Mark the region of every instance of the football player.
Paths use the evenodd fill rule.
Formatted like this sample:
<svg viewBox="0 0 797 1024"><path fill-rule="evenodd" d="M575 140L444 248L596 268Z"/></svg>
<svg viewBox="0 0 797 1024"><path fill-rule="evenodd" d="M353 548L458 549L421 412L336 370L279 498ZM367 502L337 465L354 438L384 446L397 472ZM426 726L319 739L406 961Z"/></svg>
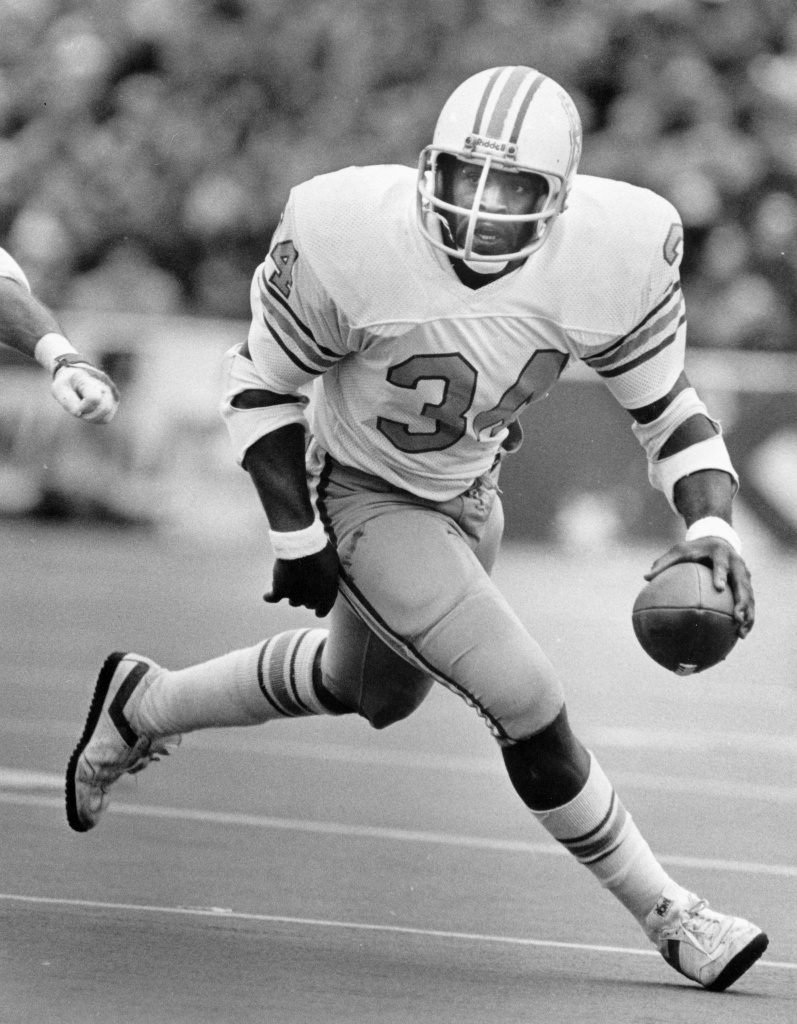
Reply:
<svg viewBox="0 0 797 1024"><path fill-rule="evenodd" d="M632 428L649 455L650 477L686 523L685 538L654 563L650 576L679 561L711 561L716 587L733 589L738 634L743 638L754 624L753 592L730 516L737 480L720 429L684 375L685 317L679 275L683 233L676 209L649 190L578 174L582 129L571 97L555 82L529 67L498 67L466 80L447 101L416 172L400 165L350 168L314 178L293 190L267 257L253 275L249 339L228 354L223 412L238 459L249 473L265 509L275 559L269 600L331 614L329 629L298 628L202 664L172 672L137 654L113 654L100 672L84 732L67 770L67 816L74 830L94 828L107 804L108 788L126 771L139 770L189 730L312 715L358 713L380 729L412 713L436 681L458 694L478 713L498 740L510 779L532 815L624 904L672 966L708 989L723 990L752 965L768 944L760 928L720 912L670 878L653 854L592 753L573 735L555 669L490 578L504 522L496 483L501 460L519 440L518 416L527 404L547 394L570 360L584 360L631 414ZM307 413L313 429L306 449Z"/></svg>
<svg viewBox="0 0 797 1024"><path fill-rule="evenodd" d="M4 250L0 248L0 341L39 362L50 375L52 394L62 407L73 416L91 423L108 423L116 413L120 394L110 377L77 352L64 335L52 312L32 294L27 278L15 260Z"/></svg>

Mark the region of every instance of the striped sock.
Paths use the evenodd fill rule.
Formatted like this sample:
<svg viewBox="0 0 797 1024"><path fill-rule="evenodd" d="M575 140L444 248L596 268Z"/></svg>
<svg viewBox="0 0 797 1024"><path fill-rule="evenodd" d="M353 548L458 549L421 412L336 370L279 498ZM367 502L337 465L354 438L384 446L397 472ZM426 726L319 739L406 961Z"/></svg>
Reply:
<svg viewBox="0 0 797 1024"><path fill-rule="evenodd" d="M205 728L255 725L271 720L320 714L336 714L345 711L323 688L321 682L321 656L329 632L321 629L300 629L281 633L253 647L235 651L203 663L176 671L161 670L153 680L135 711L131 724L151 736L178 734Z"/></svg>
<svg viewBox="0 0 797 1024"><path fill-rule="evenodd" d="M542 825L597 877L601 884L614 894L641 923L654 906L665 885L675 885L659 863L620 800L594 756L590 754L591 764L589 776L581 792L565 805L546 811L532 812Z"/></svg>

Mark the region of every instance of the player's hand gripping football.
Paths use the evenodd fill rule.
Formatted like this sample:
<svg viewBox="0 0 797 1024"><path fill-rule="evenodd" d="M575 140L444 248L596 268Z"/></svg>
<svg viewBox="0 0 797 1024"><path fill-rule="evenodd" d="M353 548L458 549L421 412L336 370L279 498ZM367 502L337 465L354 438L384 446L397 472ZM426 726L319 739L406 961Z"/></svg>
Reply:
<svg viewBox="0 0 797 1024"><path fill-rule="evenodd" d="M117 410L119 402L119 391L109 376L81 356L60 356L56 361L51 388L53 396L65 410L75 417L91 423L105 424L111 421Z"/></svg>
<svg viewBox="0 0 797 1024"><path fill-rule="evenodd" d="M711 567L714 586L719 592L730 586L734 599L734 618L737 624L737 635L743 640L753 628L755 617L755 602L750 573L743 559L726 540L718 537L709 536L689 541L680 541L655 561L644 578L649 581L674 564L685 562L701 562Z"/></svg>
<svg viewBox="0 0 797 1024"><path fill-rule="evenodd" d="M271 591L263 596L267 603L276 603L286 598L293 607L303 606L315 611L316 617L324 617L330 612L337 596L340 564L336 549L329 542L321 551L296 559L276 559L273 569Z"/></svg>

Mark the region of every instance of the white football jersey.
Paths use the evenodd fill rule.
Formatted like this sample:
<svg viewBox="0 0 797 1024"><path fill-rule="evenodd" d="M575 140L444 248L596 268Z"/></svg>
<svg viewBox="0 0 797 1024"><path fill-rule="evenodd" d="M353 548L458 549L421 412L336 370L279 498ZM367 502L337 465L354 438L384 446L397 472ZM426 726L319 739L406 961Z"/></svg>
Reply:
<svg viewBox="0 0 797 1024"><path fill-rule="evenodd" d="M0 248L0 277L9 278L14 280L21 284L30 292L30 286L28 281L22 270L13 258L4 249Z"/></svg>
<svg viewBox="0 0 797 1024"><path fill-rule="evenodd" d="M467 489L474 479L490 469L510 424L528 403L548 393L570 360L581 359L599 373L623 406L635 409L667 394L683 369L685 320L678 273L683 234L677 212L667 201L649 191L619 181L578 176L566 212L558 218L545 244L516 271L474 290L460 283L447 258L424 239L416 224L416 171L399 165L346 169L318 177L294 188L267 258L255 272L251 291L252 319L247 348L265 389L288 395L315 379L312 430L320 445L340 462L378 476L424 498L443 501Z"/></svg>

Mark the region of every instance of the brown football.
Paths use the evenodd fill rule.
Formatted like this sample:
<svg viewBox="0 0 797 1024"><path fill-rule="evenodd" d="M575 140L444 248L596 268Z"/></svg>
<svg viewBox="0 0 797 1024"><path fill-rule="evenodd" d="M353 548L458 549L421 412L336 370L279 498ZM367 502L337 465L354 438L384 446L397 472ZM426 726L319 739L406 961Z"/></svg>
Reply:
<svg viewBox="0 0 797 1024"><path fill-rule="evenodd" d="M733 617L734 598L729 586L719 592L713 585L711 570L702 563L678 563L660 573L641 590L633 606L632 619L634 631L640 644L654 661L679 675L687 675L700 672L715 665L726 657L737 641L736 623Z"/></svg>

